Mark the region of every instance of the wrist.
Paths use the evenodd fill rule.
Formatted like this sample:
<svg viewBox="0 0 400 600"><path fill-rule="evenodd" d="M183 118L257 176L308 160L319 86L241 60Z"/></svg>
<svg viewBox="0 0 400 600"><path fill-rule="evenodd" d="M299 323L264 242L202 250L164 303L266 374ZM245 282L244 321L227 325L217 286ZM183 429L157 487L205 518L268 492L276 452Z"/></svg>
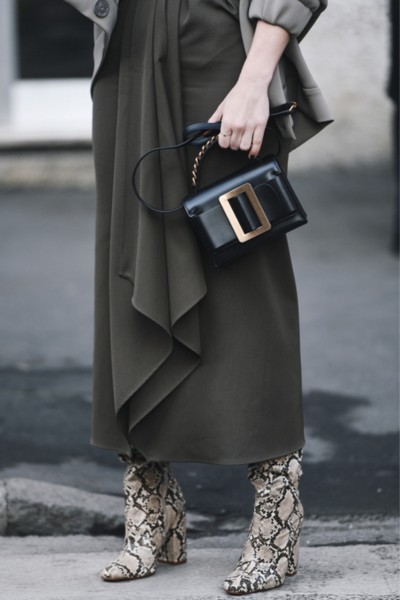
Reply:
<svg viewBox="0 0 400 600"><path fill-rule="evenodd" d="M259 20L257 24L255 32L250 49L241 71L239 79L249 84L254 84L258 82L262 85L268 87L278 64L289 40L289 33L284 29L278 26Z"/></svg>
<svg viewBox="0 0 400 600"><path fill-rule="evenodd" d="M247 68L245 63L239 76L238 82L247 85L255 86L259 86L263 88L268 88L271 82L273 75L275 69L267 68L260 68L256 69L252 68Z"/></svg>

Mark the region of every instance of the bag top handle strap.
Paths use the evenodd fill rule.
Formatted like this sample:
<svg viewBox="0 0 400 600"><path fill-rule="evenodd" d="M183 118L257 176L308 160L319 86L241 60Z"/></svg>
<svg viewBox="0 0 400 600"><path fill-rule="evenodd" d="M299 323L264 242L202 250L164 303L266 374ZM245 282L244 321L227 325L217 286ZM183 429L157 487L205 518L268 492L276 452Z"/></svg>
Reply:
<svg viewBox="0 0 400 600"><path fill-rule="evenodd" d="M218 133L214 133L220 131L221 121L212 123L208 122L204 123L196 123L186 127L183 134L184 140L176 145L157 147L148 151L140 157L132 171L132 188L137 198L142 205L152 212L160 215L178 213L183 207L183 200L176 208L168 209L160 209L153 206L146 201L140 194L136 185L136 177L139 167L143 160L153 153L168 150L174 150L182 148L188 145L201 145L202 147L195 159L192 174L191 182L194 190L198 189L199 174L201 165L208 151L216 144L218 137ZM289 102L277 107L271 108L270 117L276 117L285 116L292 113L296 110L297 106L296 102ZM276 135L279 147L280 149L280 144L278 136Z"/></svg>
<svg viewBox="0 0 400 600"><path fill-rule="evenodd" d="M197 192L199 188L199 184L201 167L205 158L210 149L215 146L218 139L218 135L214 135L207 139L206 137L202 138L207 140L202 146L194 161L191 176L191 181L192 187L194 192ZM276 155L279 155L281 148L281 143L279 137L274 129L267 127L265 131L270 131L274 136L276 140L277 144L277 150ZM261 161L260 157L254 157L255 161Z"/></svg>
<svg viewBox="0 0 400 600"><path fill-rule="evenodd" d="M132 184L133 190L140 203L148 209L157 214L172 214L180 211L183 207L182 203L174 209L159 209L146 202L139 192L136 185L136 177L139 167L143 160L153 153L168 150L175 150L191 144L195 144L198 139L202 140L207 139L209 133L219 130L220 126L220 123L198 123L190 126L190 131L185 130L184 137L185 137L184 141L174 145L154 148L148 151L140 157L135 166L132 173Z"/></svg>

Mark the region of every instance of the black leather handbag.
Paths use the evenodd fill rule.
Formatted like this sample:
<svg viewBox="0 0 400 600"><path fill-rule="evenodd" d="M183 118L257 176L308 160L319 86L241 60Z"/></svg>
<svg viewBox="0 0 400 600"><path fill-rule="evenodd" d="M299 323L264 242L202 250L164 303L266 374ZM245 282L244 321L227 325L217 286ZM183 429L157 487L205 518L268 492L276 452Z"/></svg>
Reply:
<svg viewBox="0 0 400 600"><path fill-rule="evenodd" d="M132 178L133 189L139 201L148 209L154 213L162 215L175 213L183 208L198 237L210 254L214 266L219 267L227 264L251 250L261 241L274 238L307 223L307 216L276 157L272 155L250 161L248 166L201 189L198 184L200 167L205 157L217 141L220 123L200 123L186 127L184 134L185 140L177 145L152 149L141 157L133 169ZM146 202L140 195L136 187L135 179L138 168L143 159L151 153L163 150L180 148L189 144L203 146L193 163L192 182L193 193L184 199L175 209L159 209ZM271 116L280 116L292 112L295 107L294 103L289 103L271 110Z"/></svg>

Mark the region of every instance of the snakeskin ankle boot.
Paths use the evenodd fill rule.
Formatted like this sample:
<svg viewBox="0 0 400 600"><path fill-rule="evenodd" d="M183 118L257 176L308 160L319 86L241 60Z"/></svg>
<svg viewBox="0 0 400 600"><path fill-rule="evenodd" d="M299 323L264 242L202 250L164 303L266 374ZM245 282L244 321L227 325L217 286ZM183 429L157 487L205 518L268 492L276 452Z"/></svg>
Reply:
<svg viewBox="0 0 400 600"><path fill-rule="evenodd" d="M100 575L106 581L117 581L141 578L154 574L156 570L157 560L171 564L181 564L186 562L186 520L185 501L180 487L172 472L169 463L147 462L143 459L120 454L120 459L127 464L124 479L125 511L125 529L124 548L115 560L101 571Z"/></svg>
<svg viewBox="0 0 400 600"><path fill-rule="evenodd" d="M250 525L247 539L237 566L224 582L224 590L230 594L240 595L267 590L281 586L284 582L286 575L295 575L297 570L300 532L304 514L298 491L298 484L302 471L301 466L302 450L290 454L262 462L248 464L248 476L256 491L253 517Z"/></svg>

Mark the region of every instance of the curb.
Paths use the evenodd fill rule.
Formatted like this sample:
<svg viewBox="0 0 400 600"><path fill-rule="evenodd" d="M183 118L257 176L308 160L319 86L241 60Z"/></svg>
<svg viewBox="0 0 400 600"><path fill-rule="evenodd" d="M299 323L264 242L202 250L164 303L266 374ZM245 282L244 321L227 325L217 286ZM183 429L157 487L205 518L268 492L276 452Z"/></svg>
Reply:
<svg viewBox="0 0 400 600"><path fill-rule="evenodd" d="M94 536L103 535L113 535L122 536L124 532L124 497L119 496L89 492L69 486L49 483L32 479L15 477L0 480L0 536L25 536L32 535L43 536L88 535ZM199 532L214 522L214 518L188 512L187 517L188 530L192 532Z"/></svg>
<svg viewBox="0 0 400 600"><path fill-rule="evenodd" d="M0 535L57 535L84 534L95 535L99 533L112 534L119 534L123 531L124 523L123 511L124 507L123 498L109 495L87 492L68 486L51 484L46 482L22 478L0 479Z"/></svg>
<svg viewBox="0 0 400 600"><path fill-rule="evenodd" d="M65 535L110 536L124 536L124 500L122 496L89 492L70 486L50 483L26 478L12 477L0 479L0 536L61 536ZM396 516L372 514L355 516L349 515L324 517L307 514L303 528L301 540L302 546L341 546L353 544L397 544L399 539L399 523ZM228 517L224 519L210 515L203 515L187 510L187 526L194 547L204 547L203 540L207 541L211 536L220 548L240 547L244 542L249 524L249 519Z"/></svg>

